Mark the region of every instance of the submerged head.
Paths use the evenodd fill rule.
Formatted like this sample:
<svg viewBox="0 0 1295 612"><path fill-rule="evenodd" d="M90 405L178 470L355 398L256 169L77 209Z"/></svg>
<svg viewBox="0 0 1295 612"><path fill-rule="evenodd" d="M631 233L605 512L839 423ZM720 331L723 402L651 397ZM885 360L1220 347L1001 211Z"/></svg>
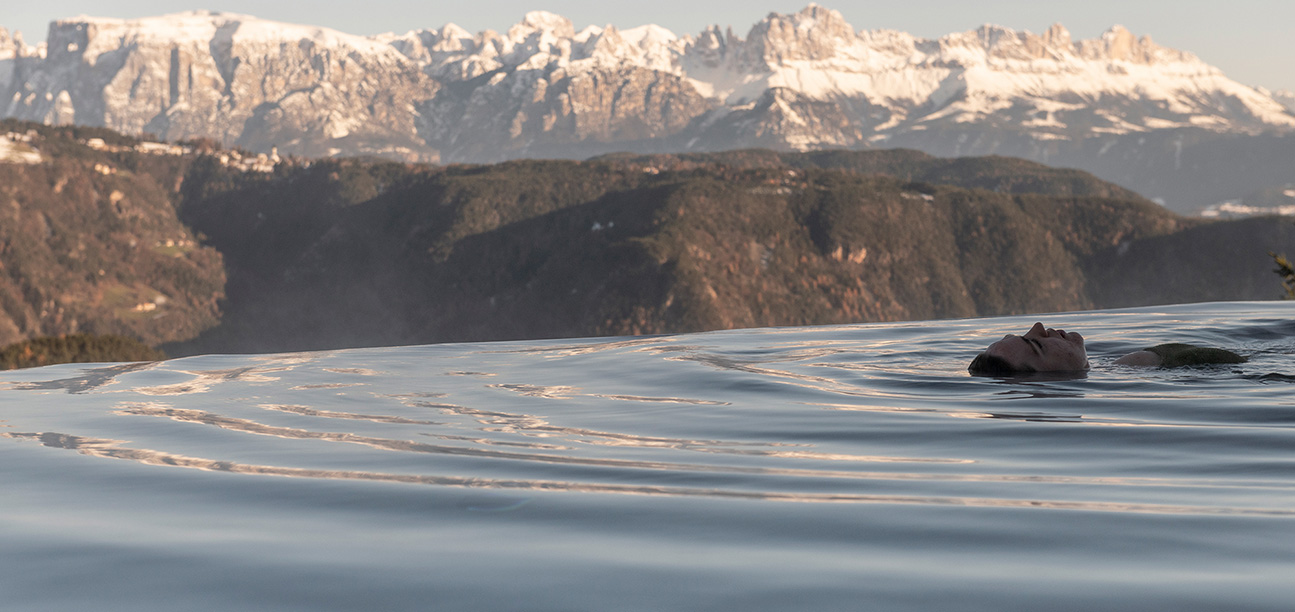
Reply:
<svg viewBox="0 0 1295 612"><path fill-rule="evenodd" d="M1036 323L1023 335L1008 335L991 345L973 360L968 369L973 374L987 375L1038 372L1081 371L1089 368L1083 337L1077 333L1043 327L1042 323Z"/></svg>

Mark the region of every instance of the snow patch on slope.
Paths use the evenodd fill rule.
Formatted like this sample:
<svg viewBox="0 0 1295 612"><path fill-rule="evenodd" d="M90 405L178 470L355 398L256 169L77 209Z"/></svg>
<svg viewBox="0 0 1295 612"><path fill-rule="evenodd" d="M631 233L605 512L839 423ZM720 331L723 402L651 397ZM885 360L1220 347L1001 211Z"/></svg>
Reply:
<svg viewBox="0 0 1295 612"><path fill-rule="evenodd" d="M261 19L250 15L215 11L200 10L136 19L120 19L82 15L68 19L55 20L54 25L80 29L94 28L93 47L85 50L90 57L116 49L128 42L185 45L205 45L216 37L216 32L223 27L236 25L235 36L240 42L255 43L277 43L285 41L302 40L328 47L351 49L365 53L379 55L389 52L388 46L375 38L348 34L327 28L293 24Z"/></svg>

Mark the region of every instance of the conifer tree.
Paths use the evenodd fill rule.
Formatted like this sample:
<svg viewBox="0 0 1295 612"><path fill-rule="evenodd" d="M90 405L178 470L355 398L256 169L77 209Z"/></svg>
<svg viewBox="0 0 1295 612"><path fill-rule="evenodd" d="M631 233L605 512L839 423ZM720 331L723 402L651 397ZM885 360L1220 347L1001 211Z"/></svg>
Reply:
<svg viewBox="0 0 1295 612"><path fill-rule="evenodd" d="M1295 268L1290 261L1284 254L1280 255L1272 252L1268 252L1278 267L1273 271L1283 278L1283 284L1286 294L1284 298L1290 300L1295 299Z"/></svg>

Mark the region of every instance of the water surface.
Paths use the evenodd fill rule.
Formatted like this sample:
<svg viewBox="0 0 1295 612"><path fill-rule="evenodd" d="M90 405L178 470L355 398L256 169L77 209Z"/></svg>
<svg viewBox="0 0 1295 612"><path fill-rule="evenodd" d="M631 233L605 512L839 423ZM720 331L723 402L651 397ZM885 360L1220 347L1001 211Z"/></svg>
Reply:
<svg viewBox="0 0 1295 612"><path fill-rule="evenodd" d="M63 365L0 374L0 593L6 610L214 610L430 610L844 610L1290 610L1295 584L1295 303L1211 304L1028 317L736 331L656 337L443 345L258 356L205 356L142 364ZM1094 370L1082 377L975 378L964 371L971 356L1005 333L1021 333L1036 320L1086 334ZM1247 364L1171 370L1121 367L1110 363L1127 351L1171 341L1229 347L1252 358Z"/></svg>

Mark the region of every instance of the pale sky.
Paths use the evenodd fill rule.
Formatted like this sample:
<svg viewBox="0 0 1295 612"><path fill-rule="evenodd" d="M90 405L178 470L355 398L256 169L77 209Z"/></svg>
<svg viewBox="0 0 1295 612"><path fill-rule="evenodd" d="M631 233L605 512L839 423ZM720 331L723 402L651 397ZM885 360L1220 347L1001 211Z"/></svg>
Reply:
<svg viewBox="0 0 1295 612"><path fill-rule="evenodd" d="M820 0L821 5L840 11L855 29L896 29L931 38L989 23L1039 33L1056 21L1065 25L1076 39L1096 37L1113 24L1123 25L1138 35L1148 35L1162 45L1192 52L1243 84L1295 91L1295 0L1089 0L1085 2L1052 2L1041 0L886 0ZM547 10L570 18L576 27L611 24L623 29L654 22L680 35L696 33L711 23L730 27L741 36L769 12L794 13L805 6L809 0L713 0L648 0L633 2L597 0L469 0L454 2L419 0L276 0L60 0L50 3L6 0L0 8L0 27L23 32L28 43L42 41L50 20L84 14L109 17L132 18L203 9L249 14L267 19L327 27L349 33L365 35L440 27L451 21L473 32L490 29L503 32L530 10Z"/></svg>

